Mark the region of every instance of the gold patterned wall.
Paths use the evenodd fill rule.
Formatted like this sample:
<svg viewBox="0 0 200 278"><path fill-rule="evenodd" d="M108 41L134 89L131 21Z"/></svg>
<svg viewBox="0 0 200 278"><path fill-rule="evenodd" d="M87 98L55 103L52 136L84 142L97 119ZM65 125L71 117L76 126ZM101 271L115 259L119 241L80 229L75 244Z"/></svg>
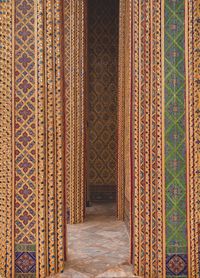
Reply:
<svg viewBox="0 0 200 278"><path fill-rule="evenodd" d="M89 0L88 3L88 165L88 179L87 181L91 195L91 199L102 200L116 199L117 173L116 165L117 137L117 115L118 75L118 12L118 0Z"/></svg>

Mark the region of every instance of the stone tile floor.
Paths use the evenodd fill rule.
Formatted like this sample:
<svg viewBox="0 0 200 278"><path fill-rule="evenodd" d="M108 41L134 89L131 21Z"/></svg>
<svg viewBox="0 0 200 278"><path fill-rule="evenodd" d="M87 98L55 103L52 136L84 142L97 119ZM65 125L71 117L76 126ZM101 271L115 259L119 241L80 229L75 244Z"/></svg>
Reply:
<svg viewBox="0 0 200 278"><path fill-rule="evenodd" d="M132 266L128 263L129 257L129 241L127 231L125 224L121 221L116 220L115 211L115 204L93 204L91 208L87 208L87 214L86 221L82 224L68 225L69 244L68 253L68 261L66 265L64 273L53 276L57 278L93 278L122 277L124 278L135 277L132 273Z"/></svg>

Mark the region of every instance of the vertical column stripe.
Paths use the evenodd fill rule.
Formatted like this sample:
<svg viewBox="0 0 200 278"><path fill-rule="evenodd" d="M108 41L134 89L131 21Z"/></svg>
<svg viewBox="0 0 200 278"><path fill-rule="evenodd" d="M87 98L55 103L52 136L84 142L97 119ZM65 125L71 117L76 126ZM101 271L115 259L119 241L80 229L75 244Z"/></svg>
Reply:
<svg viewBox="0 0 200 278"><path fill-rule="evenodd" d="M70 1L65 1L64 5L65 43L65 68L64 72L65 76L65 145L65 167L66 171L65 178L65 185L67 193L67 197L66 198L69 221L71 223L75 223L82 222L84 217L85 171L84 146L85 138L85 115L84 111L85 101L85 87L86 83L84 79L85 75L85 56L86 46L85 39L86 27L85 23L86 9L86 0L77 1Z"/></svg>
<svg viewBox="0 0 200 278"><path fill-rule="evenodd" d="M184 45L185 30L184 29L185 11L184 0L180 1L165 0L165 170L166 192L166 269L167 276L176 276L187 277L187 234L186 225L186 130L185 103L186 99L185 88L185 68Z"/></svg>
<svg viewBox="0 0 200 278"><path fill-rule="evenodd" d="M0 239L1 250L0 259L0 276L5 277L11 277L14 269L14 259L13 254L14 248L13 239L13 221L14 217L13 212L13 166L12 162L13 150L13 126L11 120L13 116L13 77L13 41L13 10L12 1L0 1L0 230L1 228Z"/></svg>

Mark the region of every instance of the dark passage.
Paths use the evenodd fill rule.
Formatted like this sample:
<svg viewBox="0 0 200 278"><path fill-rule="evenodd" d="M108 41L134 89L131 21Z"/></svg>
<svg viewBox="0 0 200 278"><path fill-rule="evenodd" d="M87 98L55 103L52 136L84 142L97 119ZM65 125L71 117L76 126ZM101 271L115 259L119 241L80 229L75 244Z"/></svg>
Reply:
<svg viewBox="0 0 200 278"><path fill-rule="evenodd" d="M87 185L88 185L90 201L116 201L117 179L117 102L118 80L118 49L119 15L119 7L118 0L89 0L88 4L88 90L88 172Z"/></svg>

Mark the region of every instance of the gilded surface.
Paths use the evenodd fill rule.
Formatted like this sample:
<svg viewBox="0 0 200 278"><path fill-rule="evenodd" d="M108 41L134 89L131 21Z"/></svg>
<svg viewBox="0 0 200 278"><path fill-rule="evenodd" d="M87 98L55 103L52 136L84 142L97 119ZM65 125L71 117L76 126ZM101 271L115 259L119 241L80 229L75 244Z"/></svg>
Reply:
<svg viewBox="0 0 200 278"><path fill-rule="evenodd" d="M62 270L64 260L63 251L64 247L63 236L63 147L62 139L63 127L61 64L61 21L62 7L60 1L21 1L0 3L1 8L0 13L1 19L0 24L1 32L0 36L1 48L0 54L1 80L0 84L1 88L0 100L1 112L0 131L1 143L0 162L1 182L1 213L1 242L2 250L0 260L0 277L11 277L11 267L13 277L44 277ZM15 252L15 260L12 261L12 252ZM15 206L11 203L14 198ZM11 184L15 181L13 189ZM16 227L12 227L12 222Z"/></svg>
<svg viewBox="0 0 200 278"><path fill-rule="evenodd" d="M53 2L49 1L43 2L45 11L46 11L43 16L44 32L44 43L43 47L44 59L43 69L45 73L44 78L43 96L38 99L38 107L40 108L43 102L45 114L41 113L44 111L37 109L40 113L38 117L39 123L44 119L43 125L39 125L38 132L38 136L41 136L41 140L45 142L45 146L38 153L39 159L41 167L44 167L42 163L43 155L45 160L45 169L41 168L41 171L45 171L45 179L47 186L42 193L45 197L45 203L42 204L47 207L41 207L42 216L46 215L45 224L43 218L39 218L43 228L40 232L45 233L46 239L44 243L45 247L44 253L40 254L40 259L44 260L43 256L45 256L46 262L42 261L40 267L41 271L45 268L45 272L42 272L47 276L62 271L64 266L64 251L65 243L63 238L64 232L64 190L63 186L64 178L64 171L63 164L64 160L63 151L63 90L62 72L61 51L61 45L62 39L61 34L62 2L58 0ZM44 248L39 236L39 247ZM39 82L40 87L42 90L42 83ZM42 58L38 52L38 58ZM38 198L43 198L41 194ZM39 232L41 227L39 223ZM39 177L41 180L42 176ZM41 205L39 201L39 206Z"/></svg>
<svg viewBox="0 0 200 278"><path fill-rule="evenodd" d="M119 37L119 64L118 87L119 90L118 95L118 218L122 220L124 219L129 229L130 227L130 208L131 198L130 169L131 165L130 164L130 120L131 82L131 18L131 1L120 1L119 24L119 28L120 32Z"/></svg>
<svg viewBox="0 0 200 278"><path fill-rule="evenodd" d="M131 104L130 106L131 98L131 61L131 57L132 53L131 44L132 35L131 31L132 29L131 12L132 6L131 1L127 1L125 8L125 26L124 30L125 34L124 39L125 46L124 67L124 120L123 118L124 124L124 199L125 197L124 206L124 218L130 232L131 223L132 219L130 217L131 191L131 165L130 142L130 122Z"/></svg>
<svg viewBox="0 0 200 278"><path fill-rule="evenodd" d="M187 212L186 208L187 186L186 176L187 172L186 167L186 113L185 109L186 103L186 78L184 66L185 60L185 33L184 35L185 27L185 1L176 1L172 4L170 0L165 0L165 23L164 28L165 34L164 38L165 80L165 172L166 194L166 272L167 276L176 276L187 277L188 273L187 268L187 235L186 231L187 227Z"/></svg>
<svg viewBox="0 0 200 278"><path fill-rule="evenodd" d="M13 205L12 201L13 195L13 188L12 183L13 179L12 166L12 123L11 121L13 113L12 100L12 91L13 87L12 80L13 69L12 64L12 15L13 17L12 8L12 1L0 1L0 232L0 244L1 248L0 257L0 277L11 277L12 269L12 262L13 242L12 237L13 225L12 227L13 219Z"/></svg>
<svg viewBox="0 0 200 278"><path fill-rule="evenodd" d="M37 104L37 112L38 110L37 120L38 130L37 128L38 148L37 156L38 164L37 180L38 186L38 222L38 226L37 249L37 253L38 259L37 270L41 277L45 277L46 273L47 263L47 258L46 249L47 245L46 238L48 235L46 229L45 221L46 215L46 208L44 204L46 204L46 199L45 176L46 171L45 160L46 158L44 148L46 140L45 130L45 126L44 124L46 112L44 108L45 108L45 104L44 83L45 82L44 69L43 64L44 66L44 28L46 25L43 19L42 13L45 6L44 1L40 0L37 5L37 59L37 89L38 93Z"/></svg>
<svg viewBox="0 0 200 278"><path fill-rule="evenodd" d="M45 277L63 269L63 191L62 118L62 94L60 42L61 1L24 1L15 1L16 17L15 25L12 26L12 18L15 14L10 1L0 1L0 140L0 223L1 227L0 240L1 247L0 262L0 276L5 277L26 277ZM131 56L132 66L133 117L126 127L121 123L121 135L124 129L133 132L134 171L133 194L129 196L133 202L134 214L130 221L133 225L133 261L135 274L147 277L165 277L165 219L164 208L163 157L163 107L162 72L163 52L161 56L161 30L163 29L161 7L162 1L159 0L132 2L132 14L130 9L131 5L129 1L121 2L121 11L126 6L129 15L126 24L126 34L129 38L125 40L128 54L125 58L123 40L125 33L121 35L120 66L124 58L129 66ZM199 61L199 1L186 1L186 35L187 41L186 48L187 101L187 172L187 205L188 245L188 277L199 277L199 233L198 228L200 220L199 209L200 198L199 187L199 136L199 90ZM70 139L73 147L70 152L70 158L73 162L67 169L71 171L68 178L73 185L70 189L70 197L72 218L74 222L83 220L84 152L82 146L84 136L77 136L78 129L84 133L84 125L83 94L79 95L80 90L84 93L84 70L81 76L74 68L84 69L84 63L82 58L84 53L84 23L85 17L84 2L68 1L70 7L70 25L72 29L69 51L70 55L69 88L67 94L70 98L68 115L70 119ZM122 67L120 73L120 88L130 92L130 67L126 79ZM123 148L129 144L131 138L128 134L128 140L121 139L121 157L129 159ZM126 174L121 167L119 180L122 184ZM15 65L12 64L12 53L13 42L15 42ZM119 213L123 218L123 197ZM15 238L12 238L12 222L15 226ZM15 195L14 197L12 183L15 176ZM16 252L16 261L12 260L12 251ZM121 105L120 116L124 115L124 109ZM15 87L15 98L12 98L12 91ZM124 197L123 187L119 194ZM121 13L122 27L125 23ZM13 149L15 145L15 156L13 161ZM12 204L13 196L15 200L15 208ZM15 26L15 36L11 35ZM130 29L134 35L130 38ZM15 122L15 131L11 130ZM80 53L76 51L80 45ZM127 177L126 182L131 182ZM134 50L131 54L130 49Z"/></svg>
<svg viewBox="0 0 200 278"><path fill-rule="evenodd" d="M117 175L118 183L117 187L118 193L117 203L118 207L117 214L118 212L118 219L120 220L124 220L124 197L125 199L124 192L124 108L124 73L125 75L124 68L125 46L124 42L125 34L125 6L126 2L124 1L120 1L119 12L119 56L118 60L119 64L118 69L118 154Z"/></svg>
<svg viewBox="0 0 200 278"><path fill-rule="evenodd" d="M199 97L200 87L199 83L200 77L200 73L199 69L200 59L199 49L200 49L199 37L200 35L199 30L200 26L199 21L200 16L199 11L200 3L196 0L194 1L186 1L186 13L188 17L186 20L186 61L187 87L187 105L186 109L187 115L187 135L188 139L187 144L187 176L188 190L187 192L188 196L187 201L188 217L187 221L188 221L188 270L190 277L199 277L199 239L199 230L198 226L200 221L199 214L200 187L199 164L199 155L200 151L199 144L199 112L200 104Z"/></svg>
<svg viewBox="0 0 200 278"><path fill-rule="evenodd" d="M133 185L134 189L133 194L133 255L134 271L135 275L139 275L147 277L164 277L165 275L163 262L165 254L163 232L165 218L163 218L164 209L163 194L164 196L163 171L163 150L162 146L163 136L163 106L162 99L163 95L162 86L162 80L161 29L161 1L141 1L133 5L133 55L133 99L133 140L134 166Z"/></svg>
<svg viewBox="0 0 200 278"><path fill-rule="evenodd" d="M85 162L84 158L85 142L85 83L85 68L86 64L85 62L86 40L85 36L86 4L85 0L77 1L70 0L72 1L65 1L64 17L65 23L65 45L64 49L65 53L65 147L66 145L65 154L65 185L67 194L66 199L69 219L70 223L77 223L83 221L84 213L85 183ZM68 27L71 29L67 31ZM68 36L68 34L70 37L70 41Z"/></svg>
<svg viewBox="0 0 200 278"><path fill-rule="evenodd" d="M14 72L14 85L15 89L14 100L14 107L15 111L14 120L14 145L15 151L13 160L15 169L15 213L14 217L15 221L15 277L19 277L21 273L25 273L31 277L34 277L36 272L36 228L37 222L36 201L36 197L37 193L36 188L36 167L37 163L36 152L37 145L36 134L36 101L37 97L35 72L36 68L36 47L35 34L36 36L35 24L37 20L36 16L36 8L33 0L31 0L27 3L22 0L14 2L15 8L15 25L14 42L15 46ZM24 264L24 261L29 262Z"/></svg>
<svg viewBox="0 0 200 278"><path fill-rule="evenodd" d="M200 39L199 41L200 35L200 4L198 0L195 0L193 7L193 33L193 47L192 52L193 50L194 76L194 116L194 139L195 143L194 148L194 161L195 181L194 186L195 184L194 192L195 190L195 196L193 200L194 206L191 211L194 213L193 220L193 226L194 224L196 234L192 239L196 244L196 248L192 250L194 250L192 261L193 261L193 265L196 269L193 268L193 273L200 273L200 259L197 253L197 248L200 253L200 242L198 242L198 249L197 246L197 239L199 239L199 233L197 236L197 228L200 234L200 229L198 229L197 224L197 218L198 220L198 226L200 226L200 143L199 145L200 139ZM193 212L195 207L195 213Z"/></svg>

